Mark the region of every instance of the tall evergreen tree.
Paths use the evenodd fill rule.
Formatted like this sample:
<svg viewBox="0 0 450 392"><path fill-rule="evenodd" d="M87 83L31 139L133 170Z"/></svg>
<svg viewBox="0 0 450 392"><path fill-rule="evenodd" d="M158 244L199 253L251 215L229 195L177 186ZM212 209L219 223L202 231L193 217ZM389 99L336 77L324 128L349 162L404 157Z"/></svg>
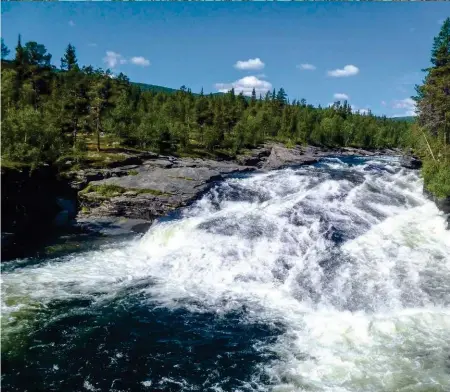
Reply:
<svg viewBox="0 0 450 392"><path fill-rule="evenodd" d="M253 106L255 104L257 99L256 94L255 88L252 89L251 98L251 102Z"/></svg>
<svg viewBox="0 0 450 392"><path fill-rule="evenodd" d="M75 47L69 43L67 47L64 55L61 59L61 69L67 71L78 69L78 64L77 60Z"/></svg>
<svg viewBox="0 0 450 392"><path fill-rule="evenodd" d="M450 18L447 18L444 22L439 33L434 40L431 57L432 67L426 69L427 74L422 85L416 86L417 96L412 98L417 101L417 108L419 116L419 124L429 131L434 136L439 136L445 144L450 143Z"/></svg>
<svg viewBox="0 0 450 392"><path fill-rule="evenodd" d="M10 52L10 51L4 42L4 40L5 39L1 38L1 59L3 60L7 58L9 56Z"/></svg>

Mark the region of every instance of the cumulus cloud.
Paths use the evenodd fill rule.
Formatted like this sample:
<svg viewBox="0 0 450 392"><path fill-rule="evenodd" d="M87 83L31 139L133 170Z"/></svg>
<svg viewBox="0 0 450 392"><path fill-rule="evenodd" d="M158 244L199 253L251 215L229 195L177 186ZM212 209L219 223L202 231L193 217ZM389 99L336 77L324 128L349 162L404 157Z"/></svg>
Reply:
<svg viewBox="0 0 450 392"><path fill-rule="evenodd" d="M316 70L316 66L313 65L313 64L303 63L305 64L300 64L295 67L302 70L312 70L310 71Z"/></svg>
<svg viewBox="0 0 450 392"><path fill-rule="evenodd" d="M260 58L256 58L254 59L250 59L246 61L237 61L234 66L236 69L243 70L258 70L262 69L266 66L265 65L261 60Z"/></svg>
<svg viewBox="0 0 450 392"><path fill-rule="evenodd" d="M147 59L141 56L135 56L137 57L132 57L130 60L131 63L137 65L145 67L150 65L150 61Z"/></svg>
<svg viewBox="0 0 450 392"><path fill-rule="evenodd" d="M120 54L113 51L108 51L107 50L106 55L103 59L104 63L106 63L107 64L109 68L114 68L119 64L123 64L127 63L127 60Z"/></svg>
<svg viewBox="0 0 450 392"><path fill-rule="evenodd" d="M74 27L75 26L75 22L72 20L71 20L68 22L69 26Z"/></svg>
<svg viewBox="0 0 450 392"><path fill-rule="evenodd" d="M328 71L328 75L332 77L344 77L353 76L359 73L359 68L353 65L345 65L344 68L340 69L336 69L334 70Z"/></svg>
<svg viewBox="0 0 450 392"><path fill-rule="evenodd" d="M119 65L129 63L140 66L145 67L151 65L149 60L142 56L137 56L127 59L119 53L112 51L106 51L106 55L103 59L103 62L107 64L108 67L112 69ZM89 46L96 46L96 44L89 44Z"/></svg>
<svg viewBox="0 0 450 392"><path fill-rule="evenodd" d="M353 112L357 112L357 111L361 114L367 114L369 112L369 108L360 108L356 105L350 105Z"/></svg>
<svg viewBox="0 0 450 392"><path fill-rule="evenodd" d="M406 111L403 113L394 115L394 117L397 116L415 116L416 114L416 102L411 98L407 98L399 100L394 100L392 104L393 109L402 109Z"/></svg>
<svg viewBox="0 0 450 392"><path fill-rule="evenodd" d="M272 89L272 84L255 76L247 76L231 83L217 83L215 86L218 91L225 93L234 88L236 93L242 93L247 96L251 96L253 88L255 89L257 95L264 94L268 91Z"/></svg>
<svg viewBox="0 0 450 392"><path fill-rule="evenodd" d="M347 94L343 93L335 93L333 97L335 98L333 99L340 100L348 100L349 98L349 96Z"/></svg>

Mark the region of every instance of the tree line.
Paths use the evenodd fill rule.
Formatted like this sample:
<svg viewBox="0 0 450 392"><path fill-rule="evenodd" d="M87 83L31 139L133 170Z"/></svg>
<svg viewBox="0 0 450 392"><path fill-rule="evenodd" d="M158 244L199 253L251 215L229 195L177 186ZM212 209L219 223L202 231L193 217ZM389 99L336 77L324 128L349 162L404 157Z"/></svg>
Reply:
<svg viewBox="0 0 450 392"><path fill-rule="evenodd" d="M2 41L2 156L10 160L32 164L53 163L62 156L86 151L86 135L94 139L98 150L102 149L102 135L110 135L118 138L123 145L140 149L174 153L188 153L194 148L212 152L222 152L233 156L245 149L252 148L268 140L280 141L289 145L306 144L331 147L348 146L367 148L399 147L409 144L410 127L408 123L353 110L347 101L334 103L331 107L315 107L304 100L289 100L283 88L258 96L254 90L249 98L232 90L223 94L195 94L184 86L174 93L143 91L123 74L113 75L111 71L78 64L75 47L69 43L57 68L51 64L52 56L43 45L32 41L22 44L19 36L13 59L8 60L9 50Z"/></svg>
<svg viewBox="0 0 450 392"><path fill-rule="evenodd" d="M413 127L411 137L412 145L423 161L423 175L426 188L434 194L440 197L450 197L450 17L443 22L439 33L434 39L431 54L431 66L423 70L425 73L425 77L421 85L416 86L417 95L413 98L417 104L418 121L417 126Z"/></svg>

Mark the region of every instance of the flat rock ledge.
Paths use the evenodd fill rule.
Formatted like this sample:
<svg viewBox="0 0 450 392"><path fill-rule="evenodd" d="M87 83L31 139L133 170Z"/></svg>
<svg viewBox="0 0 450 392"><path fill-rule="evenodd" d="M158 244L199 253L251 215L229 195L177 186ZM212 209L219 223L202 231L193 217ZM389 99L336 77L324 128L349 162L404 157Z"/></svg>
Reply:
<svg viewBox="0 0 450 392"><path fill-rule="evenodd" d="M368 151L354 148L326 149L309 146L303 147L287 148L280 144L272 143L253 150L248 154L238 156L235 161L221 161L193 158L179 158L171 156L154 155L147 159L142 159L140 163L109 169L78 171L72 175L72 187L78 190L80 209L77 220L84 223L90 219L108 218L115 219L119 217L150 222L180 207L186 206L195 200L215 182L234 174L255 171L265 171L278 169L288 166L316 163L320 158L332 155L352 156L400 155L399 150L388 150Z"/></svg>

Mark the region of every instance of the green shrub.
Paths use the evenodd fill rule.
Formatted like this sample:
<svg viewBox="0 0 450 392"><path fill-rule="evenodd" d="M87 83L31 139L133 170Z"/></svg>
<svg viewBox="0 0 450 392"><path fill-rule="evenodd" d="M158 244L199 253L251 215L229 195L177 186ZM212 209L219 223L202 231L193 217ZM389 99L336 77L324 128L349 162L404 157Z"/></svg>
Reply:
<svg viewBox="0 0 450 392"><path fill-rule="evenodd" d="M438 197L442 198L450 196L450 165L447 161L439 162L432 160L425 160L423 164L422 173L423 178L426 189Z"/></svg>

